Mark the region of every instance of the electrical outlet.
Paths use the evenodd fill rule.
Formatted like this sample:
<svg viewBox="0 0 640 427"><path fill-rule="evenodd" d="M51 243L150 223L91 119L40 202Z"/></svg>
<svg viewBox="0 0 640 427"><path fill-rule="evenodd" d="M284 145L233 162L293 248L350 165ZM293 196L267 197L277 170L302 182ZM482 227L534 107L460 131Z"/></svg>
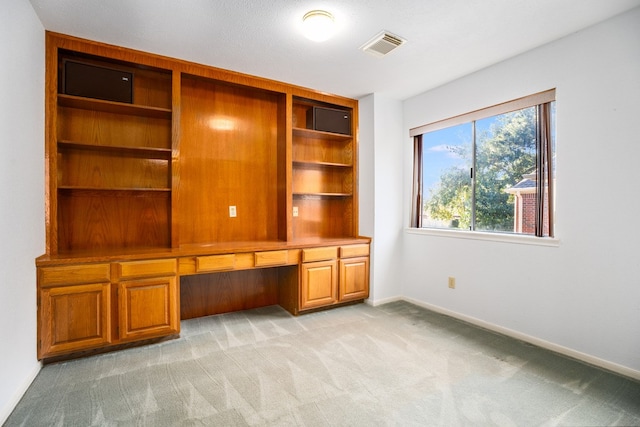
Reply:
<svg viewBox="0 0 640 427"><path fill-rule="evenodd" d="M456 284L456 280L455 277L449 277L448 280L448 287L452 289L455 289Z"/></svg>
<svg viewBox="0 0 640 427"><path fill-rule="evenodd" d="M298 213L298 208L299 207L295 206L293 208L293 217L298 217L299 211Z"/></svg>
<svg viewBox="0 0 640 427"><path fill-rule="evenodd" d="M237 216L237 213L236 206L229 206L229 215L232 219L233 218Z"/></svg>

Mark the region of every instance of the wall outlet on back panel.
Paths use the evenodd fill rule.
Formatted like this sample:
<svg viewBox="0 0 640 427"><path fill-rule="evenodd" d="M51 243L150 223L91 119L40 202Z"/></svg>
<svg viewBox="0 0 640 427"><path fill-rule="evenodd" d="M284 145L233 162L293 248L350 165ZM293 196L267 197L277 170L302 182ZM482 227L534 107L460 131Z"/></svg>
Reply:
<svg viewBox="0 0 640 427"><path fill-rule="evenodd" d="M456 284L456 280L455 277L448 277L448 287L452 289L455 289Z"/></svg>
<svg viewBox="0 0 640 427"><path fill-rule="evenodd" d="M229 206L229 215L232 219L233 218L237 216L237 213L236 206Z"/></svg>
<svg viewBox="0 0 640 427"><path fill-rule="evenodd" d="M293 208L293 217L298 217L299 213L298 208L299 207L295 206Z"/></svg>

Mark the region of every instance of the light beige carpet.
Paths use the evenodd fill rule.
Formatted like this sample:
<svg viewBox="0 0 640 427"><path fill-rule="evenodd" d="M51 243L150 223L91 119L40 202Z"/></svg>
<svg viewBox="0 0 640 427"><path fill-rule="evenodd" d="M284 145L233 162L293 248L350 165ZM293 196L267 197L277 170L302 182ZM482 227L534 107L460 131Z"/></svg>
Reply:
<svg viewBox="0 0 640 427"><path fill-rule="evenodd" d="M572 426L640 425L640 384L503 336L495 334L400 301L375 308L363 304L294 317L277 306L183 321L181 338L154 345L45 366L6 423L7 426L377 426Z"/></svg>

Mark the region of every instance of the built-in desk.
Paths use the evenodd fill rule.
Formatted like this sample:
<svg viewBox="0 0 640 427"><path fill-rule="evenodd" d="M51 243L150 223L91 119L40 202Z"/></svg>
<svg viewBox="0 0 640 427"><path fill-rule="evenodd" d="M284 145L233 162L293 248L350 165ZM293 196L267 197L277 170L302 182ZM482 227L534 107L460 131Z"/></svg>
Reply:
<svg viewBox="0 0 640 427"><path fill-rule="evenodd" d="M164 250L138 250L127 253L89 253L51 256L43 255L36 260L38 276L38 358L46 359L116 348L130 343L176 335L180 333L180 319L184 319L277 304L295 315L308 311L363 300L369 296L369 238L348 239L316 239L292 242L257 242L189 246Z"/></svg>

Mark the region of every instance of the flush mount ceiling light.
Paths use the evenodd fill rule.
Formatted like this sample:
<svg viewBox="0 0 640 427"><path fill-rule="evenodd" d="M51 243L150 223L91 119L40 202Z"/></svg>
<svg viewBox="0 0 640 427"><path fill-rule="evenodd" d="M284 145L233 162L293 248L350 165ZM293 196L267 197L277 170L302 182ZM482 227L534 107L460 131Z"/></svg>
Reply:
<svg viewBox="0 0 640 427"><path fill-rule="evenodd" d="M311 40L318 42L321 42L326 40L332 36L334 31L334 18L332 14L323 10L313 10L306 13L303 17L303 32L305 36Z"/></svg>

